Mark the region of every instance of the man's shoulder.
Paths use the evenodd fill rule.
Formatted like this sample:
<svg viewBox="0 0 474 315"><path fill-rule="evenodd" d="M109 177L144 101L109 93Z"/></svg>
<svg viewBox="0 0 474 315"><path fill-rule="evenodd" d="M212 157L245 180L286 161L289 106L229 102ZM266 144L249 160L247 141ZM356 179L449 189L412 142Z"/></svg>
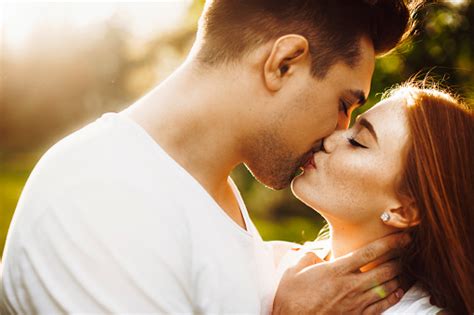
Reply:
<svg viewBox="0 0 474 315"><path fill-rule="evenodd" d="M152 173L160 173L162 179L172 172L167 160L147 137L133 126L121 119L119 114L113 113L108 113L91 123L65 137L52 146L40 159L30 176L33 181L37 181L44 185L51 185L56 189L63 187L82 183L91 185L91 190L95 184L125 181L148 181Z"/></svg>
<svg viewBox="0 0 474 315"><path fill-rule="evenodd" d="M61 139L48 149L41 158L37 166L52 164L58 166L69 163L80 163L87 162L90 166L93 161L101 162L105 159L109 159L111 155L114 155L114 160L117 160L124 156L117 153L126 152L130 145L137 142L132 132L127 132L127 128L116 118L119 114L111 115L114 113L107 113L96 120L73 132Z"/></svg>

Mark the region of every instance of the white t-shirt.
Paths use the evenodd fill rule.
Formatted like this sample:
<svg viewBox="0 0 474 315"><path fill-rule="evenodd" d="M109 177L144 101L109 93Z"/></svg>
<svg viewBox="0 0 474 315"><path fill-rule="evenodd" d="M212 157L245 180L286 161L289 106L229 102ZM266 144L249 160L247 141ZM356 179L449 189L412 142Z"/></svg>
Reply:
<svg viewBox="0 0 474 315"><path fill-rule="evenodd" d="M272 250L262 240L250 219L237 189L233 186L248 230L241 228L222 210L198 182L168 155L140 126L123 114L107 113L96 121L58 142L40 160L31 174L20 198L8 235L3 260L3 290L8 307L18 314L107 314L116 313L139 314L200 313L211 314L264 314L270 312L276 284L275 271Z"/></svg>
<svg viewBox="0 0 474 315"><path fill-rule="evenodd" d="M435 305L430 304L430 297L429 293L422 289L419 285L415 284L407 291L399 302L384 312L383 315L415 314L420 315L427 314L436 314L443 310ZM277 270L278 278L280 278L288 267L293 265L309 251L313 252L320 258L324 260L328 255L330 251L330 240L319 240L317 241L305 243L298 251L290 250L282 257Z"/></svg>

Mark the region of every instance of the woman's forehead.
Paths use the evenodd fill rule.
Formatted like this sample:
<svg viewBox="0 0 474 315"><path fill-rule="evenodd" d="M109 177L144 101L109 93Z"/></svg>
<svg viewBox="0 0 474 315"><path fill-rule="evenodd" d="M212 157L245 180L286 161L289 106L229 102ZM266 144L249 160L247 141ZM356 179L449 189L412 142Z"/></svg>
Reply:
<svg viewBox="0 0 474 315"><path fill-rule="evenodd" d="M386 120L390 120L397 119L404 120L406 116L407 99L404 95L398 94L382 100L376 104L370 109L365 112L360 116L367 119Z"/></svg>
<svg viewBox="0 0 474 315"><path fill-rule="evenodd" d="M389 134L393 136L398 134L402 135L406 134L407 126L405 110L406 106L406 102L405 98L399 95L395 95L380 102L363 114L361 116L369 121L373 126L377 133L384 134Z"/></svg>

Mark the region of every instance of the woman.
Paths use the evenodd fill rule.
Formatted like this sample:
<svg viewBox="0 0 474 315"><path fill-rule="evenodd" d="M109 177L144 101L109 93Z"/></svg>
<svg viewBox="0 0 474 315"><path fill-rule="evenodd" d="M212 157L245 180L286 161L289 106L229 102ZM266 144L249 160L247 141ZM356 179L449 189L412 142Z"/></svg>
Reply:
<svg viewBox="0 0 474 315"><path fill-rule="evenodd" d="M472 110L465 108L448 93L406 85L395 89L389 97L360 117L351 129L338 131L325 139L322 150L314 155L313 161L305 166L304 173L293 181L292 190L298 198L321 214L328 221L331 234L327 249L321 240L305 244L301 250L288 252L279 266L283 269L307 250L320 249L316 252L324 259L338 258L376 239L394 232L406 231L411 234L413 241L401 254L402 275L400 280L406 293L399 303L386 313L430 313L447 312L455 314L472 314L474 310L474 196L472 159L474 155L474 116Z"/></svg>

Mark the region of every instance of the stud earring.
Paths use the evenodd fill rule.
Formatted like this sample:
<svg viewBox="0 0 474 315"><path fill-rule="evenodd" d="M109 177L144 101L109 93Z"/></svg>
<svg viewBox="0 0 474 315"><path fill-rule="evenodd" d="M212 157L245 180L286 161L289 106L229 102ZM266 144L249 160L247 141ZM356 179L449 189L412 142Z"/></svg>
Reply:
<svg viewBox="0 0 474 315"><path fill-rule="evenodd" d="M389 213L385 212L383 212L383 213L380 217L383 222L387 222L390 220L390 216Z"/></svg>

